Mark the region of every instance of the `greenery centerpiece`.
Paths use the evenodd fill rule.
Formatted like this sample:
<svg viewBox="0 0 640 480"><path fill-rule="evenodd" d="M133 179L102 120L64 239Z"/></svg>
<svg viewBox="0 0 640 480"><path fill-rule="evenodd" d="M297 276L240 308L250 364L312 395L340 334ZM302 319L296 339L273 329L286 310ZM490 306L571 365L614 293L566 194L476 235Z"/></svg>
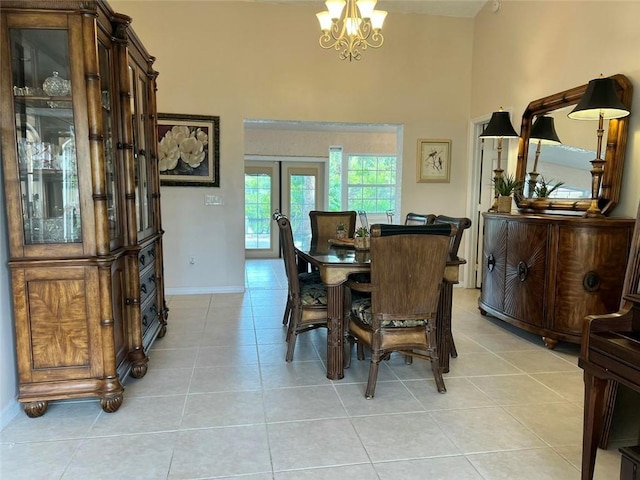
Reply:
<svg viewBox="0 0 640 480"><path fill-rule="evenodd" d="M549 181L545 181L544 177L540 177L540 179L535 185L533 193L536 198L546 198L550 197L553 192L564 184L564 182L557 182L553 184Z"/></svg>
<svg viewBox="0 0 640 480"><path fill-rule="evenodd" d="M522 183L521 181L515 179L514 174L509 174L497 177L493 179L494 191L497 197L497 211L501 213L510 213L512 206L513 196L519 193Z"/></svg>
<svg viewBox="0 0 640 480"><path fill-rule="evenodd" d="M369 231L366 227L360 226L355 232L354 245L357 250L368 250L370 247L370 236Z"/></svg>

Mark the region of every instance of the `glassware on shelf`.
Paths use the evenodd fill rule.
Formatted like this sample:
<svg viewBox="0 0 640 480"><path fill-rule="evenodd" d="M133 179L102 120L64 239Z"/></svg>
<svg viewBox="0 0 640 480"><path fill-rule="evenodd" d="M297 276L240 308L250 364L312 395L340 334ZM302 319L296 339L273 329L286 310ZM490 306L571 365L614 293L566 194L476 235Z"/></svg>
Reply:
<svg viewBox="0 0 640 480"><path fill-rule="evenodd" d="M58 72L54 70L53 76L45 78L43 85L43 89L47 95L52 96L68 96L71 91L71 82L67 80L60 77Z"/></svg>
<svg viewBox="0 0 640 480"><path fill-rule="evenodd" d="M71 92L71 81L62 78L57 71L53 71L53 76L45 78L43 85L43 89L46 94L53 97L61 97L70 96ZM72 108L72 103L68 101L51 101L51 100L46 103L52 108Z"/></svg>

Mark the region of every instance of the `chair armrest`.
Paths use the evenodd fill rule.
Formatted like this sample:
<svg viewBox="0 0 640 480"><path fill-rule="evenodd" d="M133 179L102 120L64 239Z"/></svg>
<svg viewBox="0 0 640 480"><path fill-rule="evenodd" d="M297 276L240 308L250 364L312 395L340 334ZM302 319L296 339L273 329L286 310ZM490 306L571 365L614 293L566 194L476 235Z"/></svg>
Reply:
<svg viewBox="0 0 640 480"><path fill-rule="evenodd" d="M632 306L629 305L619 311L611 314L595 315L589 315L585 317L585 322L583 323L581 343L581 357L586 360L589 356L590 334L595 333L611 331L628 331L632 330L632 326L633 317Z"/></svg>

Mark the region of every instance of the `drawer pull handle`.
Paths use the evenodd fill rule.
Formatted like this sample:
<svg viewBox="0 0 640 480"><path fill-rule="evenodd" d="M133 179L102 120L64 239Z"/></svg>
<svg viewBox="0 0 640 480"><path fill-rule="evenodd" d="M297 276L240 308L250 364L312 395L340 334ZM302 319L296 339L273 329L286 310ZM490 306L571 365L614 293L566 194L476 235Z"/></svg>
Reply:
<svg viewBox="0 0 640 480"><path fill-rule="evenodd" d="M143 255L145 254L141 255L139 260L142 265L145 265L146 261L145 255Z"/></svg>
<svg viewBox="0 0 640 480"><path fill-rule="evenodd" d="M598 273L594 271L588 271L583 278L583 288L588 292L594 292L599 290L601 282L600 277Z"/></svg>
<svg viewBox="0 0 640 480"><path fill-rule="evenodd" d="M147 293L147 288L146 284L142 284L140 287L140 289L143 293Z"/></svg>
<svg viewBox="0 0 640 480"><path fill-rule="evenodd" d="M495 268L495 262L496 264L495 258L492 253L488 256L487 263L487 267L490 272Z"/></svg>
<svg viewBox="0 0 640 480"><path fill-rule="evenodd" d="M526 263L522 261L520 261L517 266L517 270L518 276L521 282L525 281L528 275L528 267Z"/></svg>

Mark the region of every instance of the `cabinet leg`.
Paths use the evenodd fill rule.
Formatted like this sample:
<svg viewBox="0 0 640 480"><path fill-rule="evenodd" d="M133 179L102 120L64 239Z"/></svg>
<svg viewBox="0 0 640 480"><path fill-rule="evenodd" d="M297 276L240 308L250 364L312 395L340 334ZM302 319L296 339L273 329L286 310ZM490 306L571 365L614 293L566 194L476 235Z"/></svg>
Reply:
<svg viewBox="0 0 640 480"><path fill-rule="evenodd" d="M159 318L162 325L157 336L157 338L162 338L166 335L167 327L167 322L169 309L168 308L165 301L163 305L162 311Z"/></svg>
<svg viewBox="0 0 640 480"><path fill-rule="evenodd" d="M145 376L147 372L148 368L147 362L143 362L145 363L136 364L132 366L130 374L133 377L139 379Z"/></svg>
<svg viewBox="0 0 640 480"><path fill-rule="evenodd" d="M42 416L46 411L48 407L48 401L34 401L36 402L31 402L24 404L23 409L27 416L31 418L36 418Z"/></svg>
<svg viewBox="0 0 640 480"><path fill-rule="evenodd" d="M117 394L112 396L104 397L100 398L100 405L104 412L108 413L112 413L118 410L121 405L123 401L123 394Z"/></svg>
<svg viewBox="0 0 640 480"><path fill-rule="evenodd" d="M542 339L544 343L547 348L552 350L556 347L559 342L557 339L555 339L548 337L542 337Z"/></svg>

